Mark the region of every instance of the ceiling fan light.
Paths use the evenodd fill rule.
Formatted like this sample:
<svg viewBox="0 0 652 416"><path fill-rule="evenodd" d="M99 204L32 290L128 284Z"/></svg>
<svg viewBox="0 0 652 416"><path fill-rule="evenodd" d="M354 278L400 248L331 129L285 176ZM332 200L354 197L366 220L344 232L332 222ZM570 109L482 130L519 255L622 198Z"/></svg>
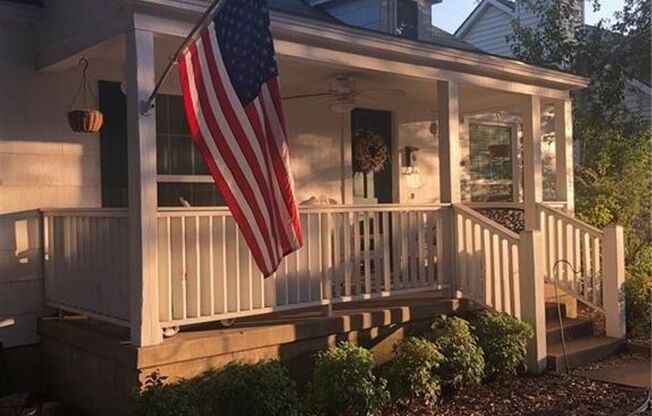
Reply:
<svg viewBox="0 0 652 416"><path fill-rule="evenodd" d="M336 113L347 113L351 111L355 108L355 103L351 101L338 101L340 102L335 102L330 105L330 110Z"/></svg>

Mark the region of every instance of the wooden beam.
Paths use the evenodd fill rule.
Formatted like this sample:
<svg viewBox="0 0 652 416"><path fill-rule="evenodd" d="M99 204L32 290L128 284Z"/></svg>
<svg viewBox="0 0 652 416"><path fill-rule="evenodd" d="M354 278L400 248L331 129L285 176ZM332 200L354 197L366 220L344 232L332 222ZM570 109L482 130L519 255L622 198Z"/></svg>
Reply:
<svg viewBox="0 0 652 416"><path fill-rule="evenodd" d="M521 319L531 325L534 331L534 337L528 341L526 362L529 372L540 373L546 369L546 358L547 354L546 335L544 272L545 267L541 253L544 248L541 231L522 231L519 236L520 241L519 254L520 288Z"/></svg>
<svg viewBox="0 0 652 416"><path fill-rule="evenodd" d="M624 242L623 230L622 226L610 225L604 228L604 234L603 259L604 263L603 272L603 297L606 328L606 335L610 337L619 338L624 338L626 335L626 324L624 283L625 279Z"/></svg>
<svg viewBox="0 0 652 416"><path fill-rule="evenodd" d="M565 201L567 213L574 213L574 183L573 160L573 137L572 114L572 104L570 100L555 100L555 124L556 174L556 199L559 201Z"/></svg>
<svg viewBox="0 0 652 416"><path fill-rule="evenodd" d="M525 230L538 230L541 226L538 218L537 205L543 201L542 157L541 146L541 104L539 96L529 96L524 100L523 109L523 179L523 195L525 210Z"/></svg>
<svg viewBox="0 0 652 416"><path fill-rule="evenodd" d="M460 144L459 137L460 125L459 102L459 87L455 82L439 81L437 85L437 99L439 146L438 151L439 157L440 199L442 203L461 203L460 164ZM453 208L441 209L442 220L441 225L444 238L440 243L442 247L442 281L450 284L452 296L460 296L458 282L459 278L455 265L457 241L456 236L457 217Z"/></svg>
<svg viewBox="0 0 652 416"><path fill-rule="evenodd" d="M128 169L129 189L129 222L130 226L129 247L130 310L131 314L131 340L133 345L140 346L154 345L160 343L162 338L159 322L158 298L157 217L156 121L155 108L146 115L141 114L141 103L148 98L155 85L154 37L151 32L139 30L128 31L126 38L127 74Z"/></svg>
<svg viewBox="0 0 652 416"><path fill-rule="evenodd" d="M460 159L460 138L459 87L455 82L443 81L437 81L437 91L438 103L437 107L439 124L439 148L440 190L442 203L456 203L461 202L461 185L460 180L461 174Z"/></svg>
<svg viewBox="0 0 652 416"><path fill-rule="evenodd" d="M458 70L448 70L429 65L414 64L343 51L298 43L294 41L275 39L274 43L277 54L291 57L316 61L344 67L390 73L394 75L436 80L446 80L466 85L493 89L515 93L539 96L554 99L567 99L569 95L567 91L493 78L485 76L466 73Z"/></svg>

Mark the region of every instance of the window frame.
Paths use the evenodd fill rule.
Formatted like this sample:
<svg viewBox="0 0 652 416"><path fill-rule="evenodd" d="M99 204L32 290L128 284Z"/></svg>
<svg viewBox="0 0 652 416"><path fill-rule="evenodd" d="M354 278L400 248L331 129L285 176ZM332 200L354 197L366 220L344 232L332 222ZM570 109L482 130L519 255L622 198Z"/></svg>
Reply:
<svg viewBox="0 0 652 416"><path fill-rule="evenodd" d="M522 155L521 138L519 124L515 123L495 121L473 120L465 120L468 137L469 155L468 164L468 168L470 172L471 156L471 124L489 127L498 127L510 129L511 160L512 180L471 179L469 174L468 184L469 188L473 184L487 185L498 184L506 184L509 182L512 186L512 202L521 202L521 198L522 192L521 188L522 182ZM469 190L469 202L474 202L471 194Z"/></svg>

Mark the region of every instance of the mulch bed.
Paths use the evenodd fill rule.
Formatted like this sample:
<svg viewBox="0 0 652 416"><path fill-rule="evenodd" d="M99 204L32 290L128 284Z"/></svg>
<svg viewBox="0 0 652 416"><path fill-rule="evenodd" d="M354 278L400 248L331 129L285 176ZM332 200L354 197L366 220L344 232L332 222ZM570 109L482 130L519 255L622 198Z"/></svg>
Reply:
<svg viewBox="0 0 652 416"><path fill-rule="evenodd" d="M641 389L630 389L606 383L592 381L582 377L561 375L554 373L545 373L539 376L526 376L500 380L460 392L451 398L445 399L433 408L421 407L417 406L409 411L395 412L392 416L503 416L595 416L606 415L613 416L629 414L643 403L647 393Z"/></svg>

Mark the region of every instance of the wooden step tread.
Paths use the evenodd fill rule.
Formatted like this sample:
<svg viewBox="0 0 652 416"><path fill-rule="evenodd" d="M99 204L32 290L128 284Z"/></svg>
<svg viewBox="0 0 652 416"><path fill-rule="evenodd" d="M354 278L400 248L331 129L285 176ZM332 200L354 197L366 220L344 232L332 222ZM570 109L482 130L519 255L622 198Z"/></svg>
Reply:
<svg viewBox="0 0 652 416"><path fill-rule="evenodd" d="M594 333L593 330L593 323L591 320L583 319L563 318L562 322L564 331L564 337L566 341L572 340L584 337L592 337ZM561 333L559 319L551 320L546 322L546 339L548 345L553 345L561 341Z"/></svg>
<svg viewBox="0 0 652 416"><path fill-rule="evenodd" d="M565 343L568 362L569 366L572 368L600 360L621 350L624 344L623 340L614 338L598 336L590 336L569 340ZM564 364L563 351L561 341L548 346L548 355L547 360L549 369L555 371L564 371Z"/></svg>

